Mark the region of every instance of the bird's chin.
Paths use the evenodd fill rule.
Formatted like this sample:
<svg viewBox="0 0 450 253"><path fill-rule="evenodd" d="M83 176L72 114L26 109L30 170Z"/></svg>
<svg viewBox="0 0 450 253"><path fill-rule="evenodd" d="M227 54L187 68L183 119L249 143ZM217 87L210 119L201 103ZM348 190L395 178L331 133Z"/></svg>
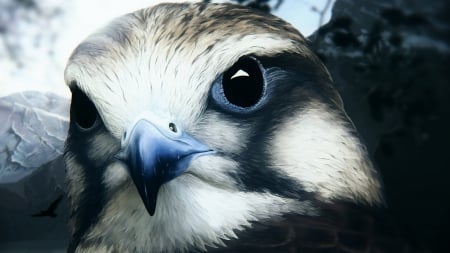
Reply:
<svg viewBox="0 0 450 253"><path fill-rule="evenodd" d="M180 174L180 178L184 178L182 179L191 181L189 180L201 181L203 183L208 183L208 181L205 177L201 176L201 174L194 172L190 170L189 170L187 171L181 175Z"/></svg>
<svg viewBox="0 0 450 253"><path fill-rule="evenodd" d="M194 170L189 169L189 170L184 173L179 177L184 179L182 180L187 180L192 181L191 184L194 185L202 185L228 191L233 190L233 192L236 188L235 186L230 184L230 181L218 180L217 179L206 176L205 175Z"/></svg>

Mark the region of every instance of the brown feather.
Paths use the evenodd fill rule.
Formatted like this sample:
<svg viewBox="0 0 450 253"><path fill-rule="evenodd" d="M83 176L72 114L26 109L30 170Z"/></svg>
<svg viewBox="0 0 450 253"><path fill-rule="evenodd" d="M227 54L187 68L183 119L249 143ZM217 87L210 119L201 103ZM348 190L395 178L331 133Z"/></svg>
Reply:
<svg viewBox="0 0 450 253"><path fill-rule="evenodd" d="M292 253L296 252L307 253L343 252L348 253L390 252L394 253L425 252L416 241L406 235L405 231L401 229L392 218L387 215L384 209L377 208L373 209L361 207L351 203L339 202L340 203L321 204L321 213L316 216L309 216L293 214L284 216L277 220L264 221L253 224L252 228L238 235L239 239L229 241L226 248L211 249L207 252L228 253L226 252L266 253L285 252Z"/></svg>

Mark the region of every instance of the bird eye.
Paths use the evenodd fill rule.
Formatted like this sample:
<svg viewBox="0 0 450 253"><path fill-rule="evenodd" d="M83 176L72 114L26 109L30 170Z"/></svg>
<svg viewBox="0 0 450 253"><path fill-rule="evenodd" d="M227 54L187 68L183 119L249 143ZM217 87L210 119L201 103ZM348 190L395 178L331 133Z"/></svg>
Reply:
<svg viewBox="0 0 450 253"><path fill-rule="evenodd" d="M225 72L215 82L212 89L212 95L215 100L226 109L243 112L251 110L259 103L265 92L265 84L261 65L256 59L249 57L241 58L241 59Z"/></svg>
<svg viewBox="0 0 450 253"><path fill-rule="evenodd" d="M98 114L97 110L95 106L90 99L86 96L84 92L77 88L73 88L72 91L71 114L71 121L74 121L81 129L85 130L89 130L94 126L98 119Z"/></svg>

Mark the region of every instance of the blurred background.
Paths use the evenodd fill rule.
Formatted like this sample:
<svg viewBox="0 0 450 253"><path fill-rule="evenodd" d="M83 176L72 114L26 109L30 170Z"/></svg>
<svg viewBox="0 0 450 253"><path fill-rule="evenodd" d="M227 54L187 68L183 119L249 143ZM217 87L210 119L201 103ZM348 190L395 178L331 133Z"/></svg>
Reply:
<svg viewBox="0 0 450 253"><path fill-rule="evenodd" d="M450 147L450 87L449 83L450 27L449 18L450 0L377 0L235 0L229 1L253 7L279 16L291 23L309 38L311 46L328 67L343 98L346 109L366 143L370 153L383 178L387 203L391 213L412 237L431 252L450 252L450 244L447 231L450 226ZM61 156L68 125L69 91L64 85L63 74L65 63L74 47L88 35L115 17L162 1L143 0L109 1L106 8L104 1L74 0L0 0L0 252L64 252L68 239L67 229L68 209L64 183L64 169Z"/></svg>

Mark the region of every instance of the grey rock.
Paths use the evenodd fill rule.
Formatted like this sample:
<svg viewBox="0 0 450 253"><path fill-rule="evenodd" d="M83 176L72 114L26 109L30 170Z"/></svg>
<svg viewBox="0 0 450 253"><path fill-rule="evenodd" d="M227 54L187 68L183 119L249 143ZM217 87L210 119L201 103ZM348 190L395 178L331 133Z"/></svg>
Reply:
<svg viewBox="0 0 450 253"><path fill-rule="evenodd" d="M27 92L13 94L9 96L0 98L0 118L2 121L0 128L0 185L6 183L11 183L19 180L36 168L55 159L62 154L64 143L68 129L69 100L49 93L45 94L38 92L31 91Z"/></svg>

